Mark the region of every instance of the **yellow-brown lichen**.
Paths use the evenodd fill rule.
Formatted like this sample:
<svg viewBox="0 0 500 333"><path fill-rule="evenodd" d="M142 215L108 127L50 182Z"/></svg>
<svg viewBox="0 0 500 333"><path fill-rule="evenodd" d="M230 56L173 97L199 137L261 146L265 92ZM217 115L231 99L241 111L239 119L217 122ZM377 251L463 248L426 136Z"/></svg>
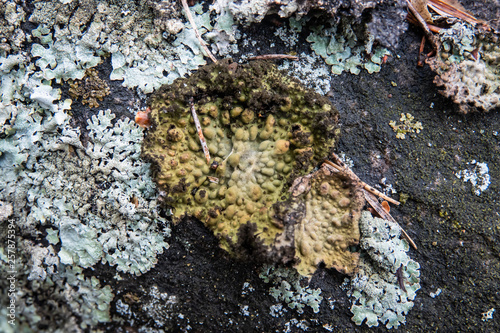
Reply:
<svg viewBox="0 0 500 333"><path fill-rule="evenodd" d="M297 179L291 190L295 195L294 201L303 203L304 214L300 222L295 224L295 240L296 256L300 259L296 267L297 271L304 276L311 276L316 269L317 265L323 262L327 268L334 268L342 273L351 274L356 270L359 257L359 253L353 251L353 246L358 244L360 236L358 222L365 202L361 186L354 180L350 179L348 174L324 166L319 170L311 175Z"/></svg>
<svg viewBox="0 0 500 333"><path fill-rule="evenodd" d="M283 75L272 64L257 61L247 65L238 65L229 61L222 61L201 69L189 78L176 80L172 85L163 87L152 97L150 118L153 123L144 141L143 155L152 162L155 179L163 193L164 205L172 211L174 221L179 221L185 214L197 217L220 238L222 247L230 252L244 252L253 256L262 256L275 261L289 261L294 259L293 225L299 221L284 216L282 207L289 197L288 189L294 179L309 172L327 156L335 143L338 133L337 120L339 115L327 99L303 87L296 81ZM194 104L212 160L207 164L190 111L191 99ZM210 168L211 162L217 162L217 168Z"/></svg>
<svg viewBox="0 0 500 333"><path fill-rule="evenodd" d="M90 68L85 72L85 76L81 79L83 80L71 81L69 83L70 87L68 92L73 99L77 99L81 98L82 105L88 104L92 108L99 106L98 100L102 101L105 96L109 95L110 89L107 83L103 80L99 78L98 73L94 68Z"/></svg>

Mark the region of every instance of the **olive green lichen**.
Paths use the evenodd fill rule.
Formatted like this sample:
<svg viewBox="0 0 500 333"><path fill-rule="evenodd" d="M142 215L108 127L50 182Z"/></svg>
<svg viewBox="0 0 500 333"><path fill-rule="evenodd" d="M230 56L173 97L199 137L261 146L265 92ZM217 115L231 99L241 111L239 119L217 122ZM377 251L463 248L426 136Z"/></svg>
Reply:
<svg viewBox="0 0 500 333"><path fill-rule="evenodd" d="M396 134L396 138L401 139L405 139L407 133L414 133L418 134L423 128L422 123L418 121L414 121L414 117L409 113L401 113L400 122L403 123L396 125L396 121L390 121L389 124Z"/></svg>
<svg viewBox="0 0 500 333"><path fill-rule="evenodd" d="M98 100L102 101L105 96L109 95L110 89L107 83L98 76L98 72L93 68L91 68L86 71L83 79L75 81L70 81L70 85L69 92L70 96L75 99L82 98L82 104L88 104L90 108L99 107Z"/></svg>
<svg viewBox="0 0 500 333"><path fill-rule="evenodd" d="M304 215L300 222L295 225L295 238L296 256L300 259L295 268L303 275L311 277L319 263L323 262L327 268L334 268L339 271L348 274L354 273L358 267L359 253L351 251L358 244L360 236L358 224L365 201L361 187L346 174L324 166L312 175L300 178L294 184L292 195L296 195L296 189L303 188L309 188L296 198L304 203Z"/></svg>
<svg viewBox="0 0 500 333"><path fill-rule="evenodd" d="M271 64L264 62L253 62L247 65L240 65L227 60L203 68L188 79L178 79L171 85L162 87L152 98L150 118L153 124L144 141L142 154L153 163L155 180L163 192L163 203L171 210L174 221L178 221L185 215L195 216L207 225L221 240L221 246L228 251L249 254L279 261L288 261L294 258L293 225L299 221L283 213L282 206L289 196L288 189L293 179L311 171L329 152L335 143L338 132L337 123L338 113L326 98L302 87L296 80L286 77ZM191 115L189 99L194 99L194 104L212 158L209 165L206 160ZM219 165L215 168L210 166L215 162Z"/></svg>

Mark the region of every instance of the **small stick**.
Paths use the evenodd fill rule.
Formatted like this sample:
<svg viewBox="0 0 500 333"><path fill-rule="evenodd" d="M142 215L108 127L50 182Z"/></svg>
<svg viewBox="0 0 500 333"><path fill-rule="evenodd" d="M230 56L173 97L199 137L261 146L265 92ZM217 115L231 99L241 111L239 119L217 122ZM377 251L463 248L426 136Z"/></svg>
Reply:
<svg viewBox="0 0 500 333"><path fill-rule="evenodd" d="M424 65L424 58L423 54L425 45L425 36L422 36L422 38L419 50L417 65L419 67L423 67Z"/></svg>
<svg viewBox="0 0 500 333"><path fill-rule="evenodd" d="M203 134L201 126L196 113L193 101L191 97L190 103L191 107L191 111L194 121L198 134L208 165L210 162L210 155L209 150L207 146L206 141Z"/></svg>
<svg viewBox="0 0 500 333"><path fill-rule="evenodd" d="M337 155L333 154L341 166L338 165L330 161L326 160L324 162L329 165L340 171L342 171L347 172L350 176L361 184L364 189L382 198L387 201L392 203L396 205L400 205L400 202L397 201L387 196L359 179L359 177L351 170L339 159Z"/></svg>
<svg viewBox="0 0 500 333"><path fill-rule="evenodd" d="M431 44L435 53L439 50L439 45L431 31L429 29L426 22L411 3L410 0L406 0L408 7L410 11L416 19L418 23L424 31L424 33L427 38Z"/></svg>
<svg viewBox="0 0 500 333"><path fill-rule="evenodd" d="M363 189L365 198L368 202L382 218L383 219L393 222L399 225L395 219L388 213L386 212L375 196L371 193ZM407 240L412 247L416 250L418 249L416 245L409 235L406 233L404 229L400 226L401 227L401 231L403 235Z"/></svg>
<svg viewBox="0 0 500 333"><path fill-rule="evenodd" d="M190 23L194 30L195 34L201 45L207 54L214 63L217 63L217 60L212 53L211 53L203 39L201 37L195 23L186 0L181 0L182 4L187 16Z"/></svg>
<svg viewBox="0 0 500 333"><path fill-rule="evenodd" d="M261 55L248 58L248 60L260 60L279 59L285 59L296 60L300 59L296 56L281 54L267 54L265 55Z"/></svg>
<svg viewBox="0 0 500 333"><path fill-rule="evenodd" d="M222 163L226 162L227 159L231 156L233 152L234 146L233 146L230 153L229 154L222 162Z"/></svg>
<svg viewBox="0 0 500 333"><path fill-rule="evenodd" d="M214 183L219 183L219 178L210 176L207 176L207 180L208 178L209 182Z"/></svg>

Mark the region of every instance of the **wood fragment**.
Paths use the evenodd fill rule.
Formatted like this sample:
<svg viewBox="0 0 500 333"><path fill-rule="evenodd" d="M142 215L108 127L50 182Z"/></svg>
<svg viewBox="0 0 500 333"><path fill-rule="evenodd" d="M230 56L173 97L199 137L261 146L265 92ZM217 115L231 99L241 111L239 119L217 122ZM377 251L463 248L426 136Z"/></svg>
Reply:
<svg viewBox="0 0 500 333"><path fill-rule="evenodd" d="M424 33L427 38L431 44L434 52L437 52L439 49L439 43L428 27L427 24L420 14L415 8L410 1L411 0L406 0L409 9L411 13L416 19L418 24L424 31Z"/></svg>
<svg viewBox="0 0 500 333"><path fill-rule="evenodd" d="M490 29L489 25L485 22L477 19L472 15L466 11L466 10L458 1L450 0L429 0L428 6L438 14L445 17L454 17L465 21L473 25L481 24L486 30Z"/></svg>
<svg viewBox="0 0 500 333"><path fill-rule="evenodd" d="M189 21L191 25L194 30L196 36L201 45L207 54L214 63L217 63L217 59L215 57L210 51L207 46L205 42L201 37L195 23L188 5L187 0L181 0L184 10Z"/></svg>
<svg viewBox="0 0 500 333"><path fill-rule="evenodd" d="M423 36L421 42L419 50L417 65L419 67L423 67L424 65L425 60L423 52L424 52L425 42L425 36Z"/></svg>
<svg viewBox="0 0 500 333"><path fill-rule="evenodd" d="M205 140L199 120L197 116L192 97L190 101L191 111L198 134L207 162L207 164L210 164L210 159L211 159L208 147Z"/></svg>
<svg viewBox="0 0 500 333"><path fill-rule="evenodd" d="M433 21L431 15L428 10L428 4L429 0L410 0L410 1L414 7L418 12L424 20L424 21L428 23Z"/></svg>
<svg viewBox="0 0 500 333"><path fill-rule="evenodd" d="M219 178L210 176L207 176L208 181L212 183L219 183Z"/></svg>
<svg viewBox="0 0 500 333"><path fill-rule="evenodd" d="M376 197L371 193L368 191L364 190L363 189L365 198L367 201L379 215L380 215L382 219L390 221L395 223L399 225L399 224L390 214L385 211L383 207L378 201ZM400 226L401 227L401 231L403 235L411 246L416 250L418 249L415 243L402 227Z"/></svg>
<svg viewBox="0 0 500 333"><path fill-rule="evenodd" d="M265 55L261 55L248 58L248 60L261 60L278 59L283 59L296 60L300 59L296 56L289 55L283 54L269 54Z"/></svg>
<svg viewBox="0 0 500 333"><path fill-rule="evenodd" d="M343 163L337 155L333 153L333 155L336 160L337 164L334 163L328 160L323 161L332 167L340 171L343 171L349 174L354 180L358 181L363 188L368 191L379 197L396 205L400 205L400 202L391 198L380 192L371 186L360 180L358 176Z"/></svg>

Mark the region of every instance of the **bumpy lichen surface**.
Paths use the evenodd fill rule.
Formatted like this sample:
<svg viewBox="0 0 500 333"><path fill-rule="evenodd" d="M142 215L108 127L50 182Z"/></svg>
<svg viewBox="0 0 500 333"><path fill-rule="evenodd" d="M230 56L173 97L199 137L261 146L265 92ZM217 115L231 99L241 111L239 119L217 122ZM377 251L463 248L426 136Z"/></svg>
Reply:
<svg viewBox="0 0 500 333"><path fill-rule="evenodd" d="M302 275L311 276L319 263L324 262L325 266L349 274L353 273L357 268L359 253L353 251L352 247L358 244L360 235L358 224L364 204L362 189L345 174L333 171L323 167L311 177L309 191L301 195L304 202L305 213L300 223L295 225L295 237L296 255L300 260L296 267Z"/></svg>
<svg viewBox="0 0 500 333"><path fill-rule="evenodd" d="M171 211L175 222L185 214L197 217L220 237L222 247L231 252L235 249L251 248L265 255L274 251L277 236L282 235L290 222L278 213L279 207L289 196L287 191L292 180L312 170L328 153L334 144L337 134L337 112L326 98L302 87L293 79L286 77L271 64L264 62L254 62L244 65L225 61L205 67L188 79L178 79L172 85L164 87L153 96L151 103L151 118L153 125L144 142L143 155L152 162L155 168L155 178L164 195L164 203ZM190 98L193 100L211 156L210 165L205 159L190 111ZM215 161L219 165L216 169L211 167ZM285 243L291 243L290 238Z"/></svg>

